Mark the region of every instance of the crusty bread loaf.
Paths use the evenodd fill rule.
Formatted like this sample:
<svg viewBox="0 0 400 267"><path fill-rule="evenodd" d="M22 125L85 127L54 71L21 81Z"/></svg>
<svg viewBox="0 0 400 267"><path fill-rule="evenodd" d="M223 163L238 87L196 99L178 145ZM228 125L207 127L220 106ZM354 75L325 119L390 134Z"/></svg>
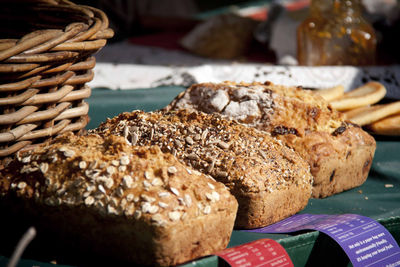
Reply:
<svg viewBox="0 0 400 267"><path fill-rule="evenodd" d="M313 197L326 197L360 185L366 180L372 161L376 146L374 138L357 126L344 120L342 114L332 109L322 97L298 87L288 87L276 85L269 82L264 84L258 83L249 84L245 83L224 82L219 84L207 83L193 85L179 95L164 110L176 110L180 109L197 110L209 113L218 113L230 118L268 132L285 143L296 151L310 164L311 172L314 177L313 192Z"/></svg>
<svg viewBox="0 0 400 267"><path fill-rule="evenodd" d="M220 115L212 115L203 113L182 111L165 113L159 112L147 113L139 111L135 111L131 113L124 113L101 124L94 132L103 135L111 134L124 136L128 143L135 145L159 145L164 152L170 152L187 165L207 174L224 183L238 200L239 208L235 225L239 228L252 228L264 226L278 221L296 213L306 206L311 195L311 189L312 177L310 173L308 164L296 153L268 134L246 126L233 121L223 119Z"/></svg>
<svg viewBox="0 0 400 267"><path fill-rule="evenodd" d="M68 133L47 144L32 151L23 152L0 173L0 206L5 209L9 208L23 214L37 226L39 237L44 232L59 236L63 242L71 242L77 251L82 250L87 253L120 262L150 265L175 265L199 257L211 254L224 249L228 244L233 227L238 205L235 199L223 184L180 163L172 155L162 153L158 147L130 147L122 137L109 136L104 138L94 135L78 137ZM50 241L56 243L58 238Z"/></svg>

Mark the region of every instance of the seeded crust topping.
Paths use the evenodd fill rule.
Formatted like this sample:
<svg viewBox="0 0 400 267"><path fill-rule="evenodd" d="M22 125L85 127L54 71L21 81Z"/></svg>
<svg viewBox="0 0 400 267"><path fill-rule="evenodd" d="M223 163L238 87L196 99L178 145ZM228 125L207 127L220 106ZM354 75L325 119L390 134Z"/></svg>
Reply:
<svg viewBox="0 0 400 267"><path fill-rule="evenodd" d="M298 136L302 136L309 131L322 131L330 133L334 132L344 121L343 117L340 113L333 110L330 107L321 97L299 87L289 87L277 85L267 82L263 84L259 83L236 83L227 81L219 84L209 83L196 84L180 94L163 110L176 110L180 109L197 110L207 113L218 113L229 118L234 119L254 127L271 132L277 132L275 128L284 129L291 129L290 133Z"/></svg>
<svg viewBox="0 0 400 267"><path fill-rule="evenodd" d="M10 192L24 198L33 199L37 202L50 206L79 206L94 210L104 216L124 216L138 220L147 220L156 225L161 226L202 216L224 209L224 203L236 201L223 184L217 182L212 178L189 168L178 162L172 155L162 153L158 147L134 147L128 146L123 137L109 136L104 139L97 135L90 135L83 137L78 137L71 134L66 134L57 138L50 143L30 151L18 153L16 159L0 172L0 196L6 196Z"/></svg>
<svg viewBox="0 0 400 267"><path fill-rule="evenodd" d="M230 188L231 192L256 192L265 191L272 192L276 190L286 189L293 185L311 190L312 177L307 163L291 149L282 144L279 140L274 139L268 134L243 125L235 121L226 120L219 115L191 112L182 110L175 112L157 112L147 113L140 111L135 111L131 113L123 113L113 119L109 119L92 132L106 136L111 134L123 136L128 144L141 146L156 145L160 147L162 151L171 153L188 166L207 174L222 182ZM211 200L218 200L217 196L211 193L206 197Z"/></svg>

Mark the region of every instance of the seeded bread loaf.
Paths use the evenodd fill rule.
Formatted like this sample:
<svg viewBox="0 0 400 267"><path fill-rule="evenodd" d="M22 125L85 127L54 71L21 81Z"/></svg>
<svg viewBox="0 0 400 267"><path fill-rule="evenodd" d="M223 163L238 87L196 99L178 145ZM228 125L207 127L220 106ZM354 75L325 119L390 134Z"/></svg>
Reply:
<svg viewBox="0 0 400 267"><path fill-rule="evenodd" d="M245 83L224 82L220 84L206 83L194 85L179 95L164 110L177 110L181 109L196 110L208 113L218 113L230 118L268 132L295 150L310 164L311 172L314 178L313 191L313 197L325 197L359 186L366 180L373 158L376 146L375 139L356 125L345 121L341 113L334 110L319 96L309 91L304 90L299 87L288 87L276 85L269 82L264 84L258 83L249 84Z"/></svg>
<svg viewBox="0 0 400 267"><path fill-rule="evenodd" d="M135 111L131 113L123 113L118 116L103 123L94 131L99 135L122 135L129 144L142 146L158 145L163 152L170 152L185 164L213 177L227 186L238 201L239 207L235 226L239 228L252 228L261 227L276 222L296 213L305 207L311 194L312 177L307 163L291 149L285 146L268 134L235 122L223 119L220 115L213 115L202 113L181 111L164 113L160 112L147 113L139 111ZM213 196L209 194L208 198L212 200Z"/></svg>
<svg viewBox="0 0 400 267"><path fill-rule="evenodd" d="M38 227L38 234L45 232L58 237L64 242L69 242L79 251L93 255L101 256L102 260L109 259L120 262L150 265L175 265L199 257L211 254L224 249L228 244L233 227L238 205L235 199L223 184L180 163L172 155L162 153L158 147L130 147L122 137L109 136L104 138L94 135L79 137L69 134L60 137L48 144L33 151L23 152L0 173L0 205L3 211L9 207L25 215L26 219ZM9 218L6 214L2 213L3 218ZM59 239L52 239L53 244Z"/></svg>

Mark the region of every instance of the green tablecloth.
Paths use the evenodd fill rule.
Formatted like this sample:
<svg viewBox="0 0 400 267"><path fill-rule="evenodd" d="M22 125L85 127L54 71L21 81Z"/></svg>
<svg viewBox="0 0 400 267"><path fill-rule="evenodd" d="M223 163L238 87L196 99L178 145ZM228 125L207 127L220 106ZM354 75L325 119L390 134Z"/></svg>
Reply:
<svg viewBox="0 0 400 267"><path fill-rule="evenodd" d="M93 89L91 97L86 101L89 103L90 107L89 111L90 121L87 127L89 129L95 128L102 122L106 120L106 118L110 118L122 112L137 110L151 111L162 108L168 104L177 95L185 89L182 87L158 87L160 88L148 89L122 90L116 91L105 89Z"/></svg>
<svg viewBox="0 0 400 267"><path fill-rule="evenodd" d="M379 221L390 231L399 244L400 242L400 139L394 138L377 137L377 149L368 179L362 186L324 199L311 199L307 207L300 213L327 214L355 213L370 217ZM315 231L307 231L290 235L284 234L263 234L234 231L229 246L234 246L262 238L271 238L277 240L287 251L295 266L347 266L349 262L345 254L335 242L325 235ZM89 115L91 120L87 128L90 129L96 127L108 117L112 117L121 112L139 109L149 111L161 108L170 102L184 88L180 87L164 87L160 88L124 91L112 91L104 89L94 89L91 96L88 100L90 107ZM218 258L213 256L198 260L186 265L207 266L218 266ZM29 260L23 260L21 266L31 266L40 264ZM0 256L0 267L6 264L6 258Z"/></svg>

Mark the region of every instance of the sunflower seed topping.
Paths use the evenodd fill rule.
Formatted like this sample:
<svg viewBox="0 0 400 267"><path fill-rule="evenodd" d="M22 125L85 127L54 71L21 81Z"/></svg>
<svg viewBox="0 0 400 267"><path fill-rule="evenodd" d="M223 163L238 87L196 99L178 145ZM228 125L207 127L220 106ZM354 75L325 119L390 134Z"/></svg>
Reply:
<svg viewBox="0 0 400 267"><path fill-rule="evenodd" d="M126 189L132 188L133 184L133 180L131 176L129 175L124 175L122 180L122 184L124 188L128 188Z"/></svg>
<svg viewBox="0 0 400 267"><path fill-rule="evenodd" d="M164 192L160 192L159 195L158 193L159 197L163 198L166 197L167 197L171 194L169 192L163 191Z"/></svg>
<svg viewBox="0 0 400 267"><path fill-rule="evenodd" d="M84 200L85 205L89 206L93 204L94 204L95 200L92 196L88 196L87 198L86 196L85 202Z"/></svg>
<svg viewBox="0 0 400 267"><path fill-rule="evenodd" d="M65 157L70 158L68 157L72 157L76 154L75 151L65 148L64 148L63 152L60 147L60 151L62 151Z"/></svg>
<svg viewBox="0 0 400 267"><path fill-rule="evenodd" d="M230 146L228 143L221 141L220 142L219 140L218 145L221 149L228 149Z"/></svg>
<svg viewBox="0 0 400 267"><path fill-rule="evenodd" d="M151 172L145 171L144 173L144 177L147 179L151 179L152 177L150 173Z"/></svg>
<svg viewBox="0 0 400 267"><path fill-rule="evenodd" d="M21 189L21 190L26 188L27 185L26 182L19 182L17 187L19 188L17 189Z"/></svg>
<svg viewBox="0 0 400 267"><path fill-rule="evenodd" d="M119 213L117 211L113 206L109 205L107 207L107 211L110 215L111 214L117 215Z"/></svg>
<svg viewBox="0 0 400 267"><path fill-rule="evenodd" d="M178 211L171 211L173 212L169 212L168 215L169 219L171 219L173 221L178 221L181 217L181 213Z"/></svg>
<svg viewBox="0 0 400 267"><path fill-rule="evenodd" d="M128 202L132 202L134 199L134 195L132 194L128 194L126 197L126 198Z"/></svg>
<svg viewBox="0 0 400 267"><path fill-rule="evenodd" d="M167 208L169 205L165 203L160 201L159 203L158 201L158 205L162 208Z"/></svg>
<svg viewBox="0 0 400 267"><path fill-rule="evenodd" d="M174 141L176 146L179 148L181 148L183 146L181 142L178 140L176 140Z"/></svg>
<svg viewBox="0 0 400 267"><path fill-rule="evenodd" d="M186 143L190 144L188 145L193 145L194 143L193 139L189 136L188 135L185 139Z"/></svg>
<svg viewBox="0 0 400 267"><path fill-rule="evenodd" d="M128 165L130 162L130 160L128 156L122 156L120 159L120 164L123 165Z"/></svg>
<svg viewBox="0 0 400 267"><path fill-rule="evenodd" d="M139 219L141 217L142 213L140 210L135 210L133 215L135 219Z"/></svg>
<svg viewBox="0 0 400 267"><path fill-rule="evenodd" d="M145 180L143 182L143 187L144 185L145 189L150 187L151 185L151 183Z"/></svg>
<svg viewBox="0 0 400 267"><path fill-rule="evenodd" d="M137 212L141 212L139 211L138 210L135 211L135 209L133 204L131 204L127 206L125 210L125 214L126 216L130 216L135 214L135 212L137 211Z"/></svg>
<svg viewBox="0 0 400 267"><path fill-rule="evenodd" d="M156 178L150 183L154 186L162 186L163 185L163 181L159 178Z"/></svg>
<svg viewBox="0 0 400 267"><path fill-rule="evenodd" d="M27 156L22 158L22 163L29 163L31 160L31 155Z"/></svg>
<svg viewBox="0 0 400 267"><path fill-rule="evenodd" d="M115 167L113 166L107 166L106 170L108 174L112 175L113 174L115 173Z"/></svg>
<svg viewBox="0 0 400 267"><path fill-rule="evenodd" d="M209 183L207 183L210 189L214 190L215 188L215 186L213 184Z"/></svg>
<svg viewBox="0 0 400 267"><path fill-rule="evenodd" d="M208 205L204 207L203 212L205 214L209 214L211 211L211 207Z"/></svg>
<svg viewBox="0 0 400 267"><path fill-rule="evenodd" d="M177 196L179 196L179 192L176 188L172 187L170 187L171 192Z"/></svg>
<svg viewBox="0 0 400 267"><path fill-rule="evenodd" d="M218 192L214 191L213 190L212 195L214 201L219 201L220 200L220 196Z"/></svg>
<svg viewBox="0 0 400 267"><path fill-rule="evenodd" d="M106 191L104 187L100 184L99 186L98 184L98 187L99 191L103 193L104 194L106 194Z"/></svg>
<svg viewBox="0 0 400 267"><path fill-rule="evenodd" d="M196 161L200 158L194 153L191 153L186 156L189 160L193 160Z"/></svg>
<svg viewBox="0 0 400 267"><path fill-rule="evenodd" d="M170 166L170 168L169 166L167 170L169 174L174 174L178 171L177 170L175 166Z"/></svg>
<svg viewBox="0 0 400 267"><path fill-rule="evenodd" d="M138 140L138 136L134 131L131 136L131 143L132 145L136 145Z"/></svg>
<svg viewBox="0 0 400 267"><path fill-rule="evenodd" d="M142 205L142 212L147 213L154 214L159 210L158 206L152 205L150 203L146 202L145 201Z"/></svg>
<svg viewBox="0 0 400 267"><path fill-rule="evenodd" d="M152 216L151 219L156 225L161 226L165 226L167 223L164 219L162 215L160 214L156 214Z"/></svg>
<svg viewBox="0 0 400 267"><path fill-rule="evenodd" d="M88 164L84 161L80 161L79 164L79 168L82 169L86 169L87 165Z"/></svg>
<svg viewBox="0 0 400 267"><path fill-rule="evenodd" d="M122 197L123 197L124 193L124 190L120 187L119 186L116 190L116 192L117 196ZM126 201L125 198L124 200Z"/></svg>
<svg viewBox="0 0 400 267"><path fill-rule="evenodd" d="M141 197L144 201L151 203L153 203L156 199L152 197L148 196L144 194L142 194Z"/></svg>
<svg viewBox="0 0 400 267"><path fill-rule="evenodd" d="M43 161L40 165L39 169L40 169L43 174L44 174L48 171L49 167L48 163L44 162Z"/></svg>
<svg viewBox="0 0 400 267"><path fill-rule="evenodd" d="M185 194L184 198L185 196L185 202L187 207L190 207L192 203L192 200L190 196L191 195Z"/></svg>

